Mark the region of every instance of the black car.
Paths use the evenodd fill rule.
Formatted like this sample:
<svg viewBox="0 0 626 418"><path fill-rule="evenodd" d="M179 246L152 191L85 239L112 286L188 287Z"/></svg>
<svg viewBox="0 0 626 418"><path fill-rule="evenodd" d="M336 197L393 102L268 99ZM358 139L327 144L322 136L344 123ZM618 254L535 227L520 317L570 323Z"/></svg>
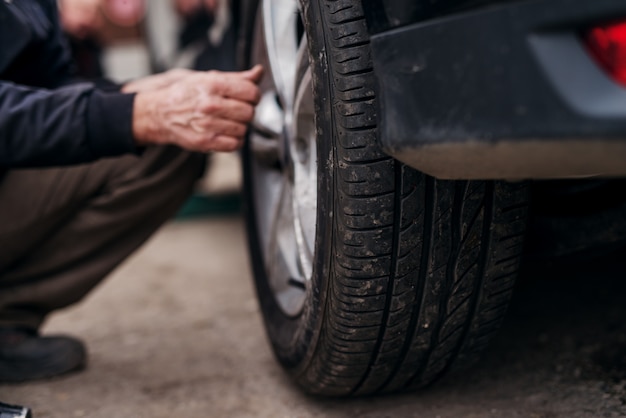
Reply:
<svg viewBox="0 0 626 418"><path fill-rule="evenodd" d="M543 220L545 229L531 235L541 244L554 205L585 212L590 200L607 210L622 206L623 184L618 178L626 174L626 1L612 0L255 0L241 2L239 48L242 64L264 63L268 73L262 84L263 95L243 156L249 239L257 289L268 335L278 360L302 388L310 393L337 396L373 394L424 387L452 370L472 362L498 329L510 299L533 219ZM598 235L603 241L620 242L619 227L602 222L610 232ZM568 240L583 245L592 241L593 229ZM530 195L543 197L535 204Z"/></svg>

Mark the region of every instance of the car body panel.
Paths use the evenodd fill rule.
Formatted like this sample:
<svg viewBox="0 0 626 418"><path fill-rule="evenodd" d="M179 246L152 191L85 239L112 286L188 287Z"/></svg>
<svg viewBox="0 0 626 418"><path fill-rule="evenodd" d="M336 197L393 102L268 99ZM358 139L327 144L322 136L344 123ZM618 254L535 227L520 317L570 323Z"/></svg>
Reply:
<svg viewBox="0 0 626 418"><path fill-rule="evenodd" d="M405 26L373 35L371 40L374 66L380 86L380 140L385 152L420 170L440 178L493 178L520 179L626 175L626 90L610 79L586 51L579 35L581 30L591 24L626 16L626 3L614 0L542 0L508 3L454 14Z"/></svg>
<svg viewBox="0 0 626 418"><path fill-rule="evenodd" d="M366 16L371 35L391 29L433 18L443 16L454 13L486 7L496 4L515 2L524 0L440 0L436 1L406 0L370 0L366 3L364 3Z"/></svg>

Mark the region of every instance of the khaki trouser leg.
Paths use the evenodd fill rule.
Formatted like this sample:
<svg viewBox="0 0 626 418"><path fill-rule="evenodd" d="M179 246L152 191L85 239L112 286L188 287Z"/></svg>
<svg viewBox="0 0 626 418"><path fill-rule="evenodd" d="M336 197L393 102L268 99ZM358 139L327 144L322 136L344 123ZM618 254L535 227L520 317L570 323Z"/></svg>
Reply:
<svg viewBox="0 0 626 418"><path fill-rule="evenodd" d="M22 326L39 328L48 313L78 301L139 246L165 221L174 214L190 193L194 183L203 171L205 156L193 154L169 147L154 147L146 150L142 156L126 156L73 167L35 170L11 170L0 182L0 326Z"/></svg>

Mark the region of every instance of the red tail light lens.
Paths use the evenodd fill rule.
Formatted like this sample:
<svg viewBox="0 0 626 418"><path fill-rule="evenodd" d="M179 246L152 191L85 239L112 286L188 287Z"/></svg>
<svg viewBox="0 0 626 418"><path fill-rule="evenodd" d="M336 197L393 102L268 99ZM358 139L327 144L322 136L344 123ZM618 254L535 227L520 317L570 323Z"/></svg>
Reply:
<svg viewBox="0 0 626 418"><path fill-rule="evenodd" d="M615 81L626 87L626 21L620 21L597 26L587 31L585 35L585 40L593 56Z"/></svg>

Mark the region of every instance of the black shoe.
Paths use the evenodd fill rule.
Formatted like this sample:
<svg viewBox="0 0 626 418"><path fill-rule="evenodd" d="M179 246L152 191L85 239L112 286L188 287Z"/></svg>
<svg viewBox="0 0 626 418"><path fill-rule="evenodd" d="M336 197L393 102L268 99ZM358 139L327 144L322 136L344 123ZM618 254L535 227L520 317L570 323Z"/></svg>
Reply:
<svg viewBox="0 0 626 418"><path fill-rule="evenodd" d="M9 329L0 327L0 382L23 382L49 378L59 376L74 371L80 370L85 367L87 357L84 345L78 340L67 337L40 337L36 331L21 329Z"/></svg>

